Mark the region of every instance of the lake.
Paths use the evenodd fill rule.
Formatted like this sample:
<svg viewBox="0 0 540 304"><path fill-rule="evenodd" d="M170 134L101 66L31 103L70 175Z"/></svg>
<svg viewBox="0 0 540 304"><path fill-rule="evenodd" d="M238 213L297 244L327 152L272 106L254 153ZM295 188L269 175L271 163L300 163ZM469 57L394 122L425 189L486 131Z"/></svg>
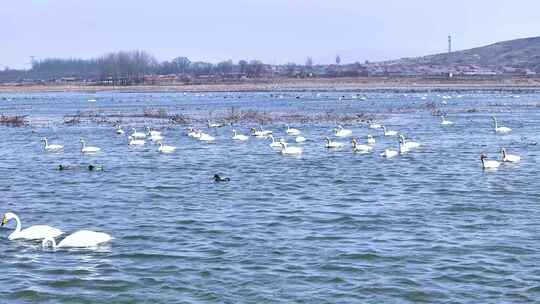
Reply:
<svg viewBox="0 0 540 304"><path fill-rule="evenodd" d="M516 94L490 92L408 93L371 92L358 95L349 92L161 93L131 93L105 92L93 94L78 93L0 94L0 112L9 115L28 115L29 127L0 126L3 137L0 141L1 213L14 212L20 216L23 228L44 223L71 233L83 228L108 233L115 237L111 244L95 249L42 249L40 243L7 240L15 222L0 228L0 295L8 303L443 303L530 303L540 298L540 184L539 177L540 93ZM343 122L363 144L368 133L376 137L373 154L351 153L350 138L336 139L348 145L343 150L327 150L323 140L340 121L289 121L306 139L301 157L285 156L269 147L270 141L253 137L244 143L232 141L232 127L245 134L258 124L240 122L232 126L208 130L201 121L232 109L266 112L276 116L294 113L303 115L364 113L422 145L418 150L387 160L379 155L387 148L397 149L397 140L361 123ZM128 147L126 136L116 135L114 125L87 121L72 125L64 124L64 116L87 110L105 115L113 113L141 113L150 108L197 117L196 126L218 138L212 145L186 136L186 126L143 117L121 122L127 134L131 127L151 126L163 132L166 144L178 147L173 154L158 154L156 145L147 144L142 148ZM503 164L496 170L481 170L480 153L499 160L501 146L522 158L518 164ZM293 144L294 138L286 135L284 122L278 119L263 126ZM65 145L63 153L45 153L40 138ZM79 138L102 149L97 155L81 155ZM500 125L514 129L507 135L494 134L491 116L496 115ZM454 124L442 127L433 109L446 114ZM87 164L102 164L105 170L97 173L84 169ZM231 178L230 182L215 183L211 178L215 173ZM55 170L60 163L81 167L73 170Z"/></svg>

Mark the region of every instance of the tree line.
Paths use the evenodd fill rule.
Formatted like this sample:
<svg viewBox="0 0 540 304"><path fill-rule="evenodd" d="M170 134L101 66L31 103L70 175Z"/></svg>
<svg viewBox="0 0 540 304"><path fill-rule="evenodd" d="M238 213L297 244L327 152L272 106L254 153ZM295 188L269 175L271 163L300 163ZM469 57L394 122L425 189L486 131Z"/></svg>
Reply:
<svg viewBox="0 0 540 304"><path fill-rule="evenodd" d="M32 60L30 70L14 70L6 69L0 72L0 82L20 80L48 82L70 78L74 81L107 82L123 84L142 83L147 75L175 75L187 79L205 76L206 77L239 78L243 77L254 78L268 76L307 77L318 72L333 73L328 76L336 76L336 71L346 76L356 76L346 74L340 65L341 59L338 55L336 59L336 65L316 66L312 58L308 57L304 65L292 63L281 65L269 65L257 60L242 60L235 62L228 60L217 63L212 63L200 61L192 61L186 57L180 56L171 60L159 62L154 56L144 51L136 50L134 51L123 51L107 53L96 58L86 59L80 59L48 58L40 60ZM361 69L358 63L353 66L353 72ZM341 70L334 68L338 66Z"/></svg>

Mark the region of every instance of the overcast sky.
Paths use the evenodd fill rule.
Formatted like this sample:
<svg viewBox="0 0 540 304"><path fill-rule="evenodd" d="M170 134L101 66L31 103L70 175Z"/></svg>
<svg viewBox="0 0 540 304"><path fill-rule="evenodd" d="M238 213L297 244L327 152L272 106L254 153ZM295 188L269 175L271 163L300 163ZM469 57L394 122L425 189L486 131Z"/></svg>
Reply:
<svg viewBox="0 0 540 304"><path fill-rule="evenodd" d="M333 62L336 54L340 54L344 63L358 61L391 59L446 51L448 34L452 35L454 49L464 49L504 40L540 35L540 0L450 0L444 1L422 0L196 0L191 1L171 0L19 0L5 1L0 5L0 68L7 66L14 68L27 67L31 54L38 59L49 57L66 57L89 58L111 51L140 49L149 51L160 60L169 60L178 56L186 56L193 60L216 62L228 59L258 59L269 63L304 62L307 56L312 56L316 64Z"/></svg>

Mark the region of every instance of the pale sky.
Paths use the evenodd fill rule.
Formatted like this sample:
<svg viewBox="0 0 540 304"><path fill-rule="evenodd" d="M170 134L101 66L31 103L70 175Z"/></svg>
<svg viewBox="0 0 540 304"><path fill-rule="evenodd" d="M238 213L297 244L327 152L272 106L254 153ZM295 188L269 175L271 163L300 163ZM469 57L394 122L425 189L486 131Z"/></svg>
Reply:
<svg viewBox="0 0 540 304"><path fill-rule="evenodd" d="M445 1L423 0L200 0L193 1L165 0L0 0L0 68L7 66L14 68L28 67L31 54L38 59L50 57L75 58L95 57L110 51L141 49L148 51L161 61L184 55L193 60L216 62L223 60L258 59L268 63L305 62L306 56L311 56L315 63L332 63L336 54L341 55L343 63L368 60L384 60L442 52L447 49L447 35L452 34L454 49L465 49L499 41L540 35L540 0L452 0Z"/></svg>

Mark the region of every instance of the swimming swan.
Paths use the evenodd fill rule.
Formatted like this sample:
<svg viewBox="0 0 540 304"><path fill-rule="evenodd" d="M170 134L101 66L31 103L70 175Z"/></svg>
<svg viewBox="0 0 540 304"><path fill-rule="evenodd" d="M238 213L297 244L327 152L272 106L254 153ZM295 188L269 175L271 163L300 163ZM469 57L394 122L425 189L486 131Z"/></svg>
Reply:
<svg viewBox="0 0 540 304"><path fill-rule="evenodd" d="M380 154L382 157L387 158L387 159L392 158L398 155L398 152L394 150L387 149L386 148L384 152Z"/></svg>
<svg viewBox="0 0 540 304"><path fill-rule="evenodd" d="M232 139L235 140L244 141L246 141L250 138L247 136L242 134L238 134L236 130L233 130L233 134Z"/></svg>
<svg viewBox="0 0 540 304"><path fill-rule="evenodd" d="M503 134L508 133L512 131L512 129L507 127L499 127L498 124L497 120L494 115L492 117L494 124L494 128L496 133L500 133Z"/></svg>
<svg viewBox="0 0 540 304"><path fill-rule="evenodd" d="M258 130L255 128L251 128L251 134L256 137L263 138L267 137L267 136L272 134L272 131L267 130L263 130L261 126L260 130Z"/></svg>
<svg viewBox="0 0 540 304"><path fill-rule="evenodd" d="M49 146L48 141L46 137L41 138L41 141L44 142L44 147L45 151L53 152L58 151L63 149L65 147L62 145L54 144L50 145Z"/></svg>
<svg viewBox="0 0 540 304"><path fill-rule="evenodd" d="M335 136L340 137L348 137L352 135L352 131L348 129L345 129L340 125L339 124L337 128L333 130L335 134Z"/></svg>
<svg viewBox="0 0 540 304"><path fill-rule="evenodd" d="M500 162L493 160L487 160L487 156L485 154L481 154L480 159L482 164L482 168L485 169L494 169L499 167L500 166Z"/></svg>
<svg viewBox="0 0 540 304"><path fill-rule="evenodd" d="M211 142L216 140L216 137L215 137L203 132L201 132L200 137L198 139L201 141L207 142Z"/></svg>
<svg viewBox="0 0 540 304"><path fill-rule="evenodd" d="M399 133L397 131L389 130L387 130L386 126L383 125L381 128L382 128L384 132L384 136L395 136Z"/></svg>
<svg viewBox="0 0 540 304"><path fill-rule="evenodd" d="M302 148L298 147L290 147L284 142L279 143L281 144L282 150L281 148L281 153L285 155L298 155L302 154L303 151Z"/></svg>
<svg viewBox="0 0 540 304"><path fill-rule="evenodd" d="M405 137L403 135L399 135L400 138L402 142L402 145L408 149L413 149L418 148L422 145L420 143L412 141L406 141Z"/></svg>
<svg viewBox="0 0 540 304"><path fill-rule="evenodd" d="M296 142L298 143L302 143L306 141L306 138L302 136L297 136L295 139Z"/></svg>
<svg viewBox="0 0 540 304"><path fill-rule="evenodd" d="M286 133L289 135L296 136L301 134L301 131L295 128L290 128L289 125L286 125L287 129L286 128Z"/></svg>
<svg viewBox="0 0 540 304"><path fill-rule="evenodd" d="M65 248L69 247L74 248L82 248L97 247L97 246L108 242L113 239L109 234L105 233L97 232L86 230L81 230L69 235L65 238L57 245L54 237L48 237L42 240L42 247L46 248L50 242L53 248Z"/></svg>
<svg viewBox="0 0 540 304"><path fill-rule="evenodd" d="M80 142L82 146L81 148L81 152L84 153L96 153L100 151L100 148L91 146L87 147L85 141L82 139L80 139Z"/></svg>
<svg viewBox="0 0 540 304"><path fill-rule="evenodd" d="M133 138L138 139L142 139L146 138L146 134L141 132L137 132L135 128L132 128L133 133L131 135Z"/></svg>
<svg viewBox="0 0 540 304"><path fill-rule="evenodd" d="M275 148L281 148L281 142L285 142L284 141L283 139L280 139L280 141L276 141L274 137L272 136L274 135L269 135L267 138L271 139L273 141L270 143L270 147Z"/></svg>
<svg viewBox="0 0 540 304"><path fill-rule="evenodd" d="M508 154L507 155L506 150L503 146L503 148L501 148L502 160L504 162L519 162L521 159L521 157L517 155Z"/></svg>
<svg viewBox="0 0 540 304"><path fill-rule="evenodd" d="M453 123L453 122L446 119L446 116L442 115L440 116L442 120L440 124L443 125L452 125Z"/></svg>
<svg viewBox="0 0 540 304"><path fill-rule="evenodd" d="M131 136L128 137L129 143L127 143L131 146L140 146L145 145L146 142L144 140L140 139L135 139Z"/></svg>
<svg viewBox="0 0 540 304"><path fill-rule="evenodd" d="M64 233L60 230L46 225L37 225L29 227L21 231L21 222L18 216L13 213L9 212L4 215L0 226L3 226L13 219L16 221L16 227L15 231L8 236L9 240L23 239L28 240L38 240L49 237L56 237Z"/></svg>
<svg viewBox="0 0 540 304"><path fill-rule="evenodd" d="M208 127L211 128L219 128L224 126L224 124L220 123L211 123L210 120L207 120Z"/></svg>
<svg viewBox="0 0 540 304"><path fill-rule="evenodd" d="M152 130L150 127L146 127L147 133L148 136L152 137L157 136L161 136L161 132Z"/></svg>
<svg viewBox="0 0 540 304"><path fill-rule="evenodd" d="M159 145L158 152L165 153L173 153L176 149L176 147L167 145L163 145L161 141L158 142Z"/></svg>
<svg viewBox="0 0 540 304"><path fill-rule="evenodd" d="M369 145L359 144L358 143L357 139L354 138L351 140L353 152L366 153L368 153L372 151L373 149L373 147Z"/></svg>
<svg viewBox="0 0 540 304"><path fill-rule="evenodd" d="M331 141L329 137L325 137L325 141L326 141L325 147L331 149L341 148L344 147L344 144L340 142L335 141Z"/></svg>

